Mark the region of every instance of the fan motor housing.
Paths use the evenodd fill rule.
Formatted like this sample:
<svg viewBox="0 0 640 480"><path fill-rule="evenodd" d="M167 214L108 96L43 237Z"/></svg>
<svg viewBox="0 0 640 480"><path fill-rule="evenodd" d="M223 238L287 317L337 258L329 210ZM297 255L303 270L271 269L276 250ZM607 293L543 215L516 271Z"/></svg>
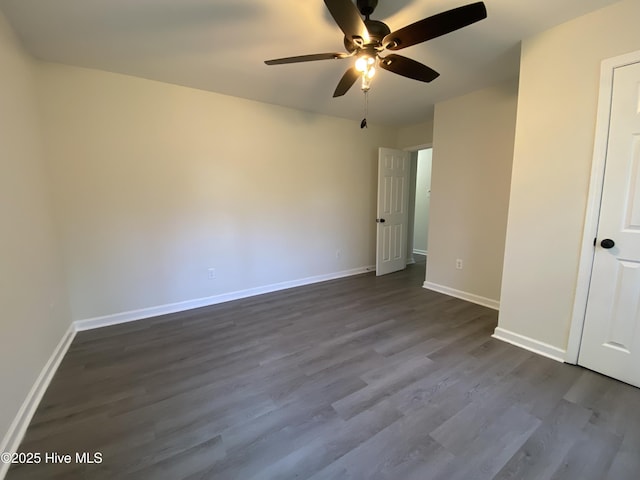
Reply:
<svg viewBox="0 0 640 480"><path fill-rule="evenodd" d="M371 41L370 39L369 45L380 46L382 43L383 38L391 32L389 28L385 23L376 20L366 19L364 22L367 28ZM350 53L358 49L359 46L354 43L351 39L345 36L344 39L344 43L346 50Z"/></svg>
<svg viewBox="0 0 640 480"><path fill-rule="evenodd" d="M366 19L364 22L366 26L370 36L372 40L376 40L377 42L381 42L383 38L391 32L388 26L384 23L376 20Z"/></svg>

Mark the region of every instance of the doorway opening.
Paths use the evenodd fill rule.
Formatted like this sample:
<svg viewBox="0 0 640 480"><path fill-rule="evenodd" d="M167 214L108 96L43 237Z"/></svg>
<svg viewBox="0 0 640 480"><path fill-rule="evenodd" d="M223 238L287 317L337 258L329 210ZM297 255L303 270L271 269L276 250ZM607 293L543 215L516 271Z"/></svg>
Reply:
<svg viewBox="0 0 640 480"><path fill-rule="evenodd" d="M411 171L409 209L409 219L407 241L407 264L416 264L416 267L421 268L423 274L426 274L426 264L428 256L428 239L432 161L432 146L423 146L411 151Z"/></svg>

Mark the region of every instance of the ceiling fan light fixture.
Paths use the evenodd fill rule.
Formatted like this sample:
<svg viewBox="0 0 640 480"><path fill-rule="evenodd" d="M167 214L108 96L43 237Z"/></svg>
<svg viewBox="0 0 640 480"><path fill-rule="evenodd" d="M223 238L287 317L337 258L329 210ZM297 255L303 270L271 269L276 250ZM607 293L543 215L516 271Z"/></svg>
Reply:
<svg viewBox="0 0 640 480"><path fill-rule="evenodd" d="M372 56L367 55L359 56L355 63L355 67L359 72L364 73L368 72L370 69L374 68L375 60Z"/></svg>
<svg viewBox="0 0 640 480"><path fill-rule="evenodd" d="M361 89L365 92L369 90L371 86L371 81L374 76L376 72L377 57L366 54L359 56L355 63L355 69L360 72L362 81L361 85Z"/></svg>
<svg viewBox="0 0 640 480"><path fill-rule="evenodd" d="M365 93L369 91L371 87L371 81L372 77L368 76L367 74L363 74L362 76L361 89Z"/></svg>
<svg viewBox="0 0 640 480"><path fill-rule="evenodd" d="M362 73L361 78L361 90L364 92L368 92L370 89L372 80L375 74L375 68L373 67L367 71Z"/></svg>

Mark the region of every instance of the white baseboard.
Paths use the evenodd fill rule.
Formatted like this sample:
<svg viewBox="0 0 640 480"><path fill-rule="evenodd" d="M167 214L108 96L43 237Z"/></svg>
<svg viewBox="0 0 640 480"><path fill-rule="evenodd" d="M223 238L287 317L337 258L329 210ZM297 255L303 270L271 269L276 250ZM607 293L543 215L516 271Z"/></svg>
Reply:
<svg viewBox="0 0 640 480"><path fill-rule="evenodd" d="M519 347L554 360L561 362L565 362L566 351L558 348L551 345L510 331L497 326L492 337Z"/></svg>
<svg viewBox="0 0 640 480"><path fill-rule="evenodd" d="M42 370L21 406L12 423L0 444L0 452L15 452L18 448L41 400L61 362L75 336L76 331L73 325L70 325ZM0 463L0 479L4 478L11 464Z"/></svg>
<svg viewBox="0 0 640 480"><path fill-rule="evenodd" d="M445 286L426 281L423 284L423 288L431 290L468 301L477 304L499 311L500 301L481 296L462 291Z"/></svg>
<svg viewBox="0 0 640 480"><path fill-rule="evenodd" d="M417 249L413 249L413 253L416 254L422 255L424 256L428 256L428 252L425 250Z"/></svg>
<svg viewBox="0 0 640 480"><path fill-rule="evenodd" d="M165 315L240 299L306 285L375 271L375 266L366 266L353 269L284 282L201 298L129 311L98 317L75 321L74 324L77 331L82 331L135 321L161 315Z"/></svg>

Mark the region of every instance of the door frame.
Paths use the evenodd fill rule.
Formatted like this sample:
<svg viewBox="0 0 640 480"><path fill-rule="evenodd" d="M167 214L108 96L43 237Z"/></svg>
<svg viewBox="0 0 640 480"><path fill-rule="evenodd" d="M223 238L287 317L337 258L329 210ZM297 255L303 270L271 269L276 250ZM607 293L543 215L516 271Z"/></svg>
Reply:
<svg viewBox="0 0 640 480"><path fill-rule="evenodd" d="M586 310L594 260L595 249L593 243L597 233L604 180L611 108L614 70L619 67L640 62L640 50L630 53L603 60L601 64L600 81L594 145L589 189L585 219L574 300L571 319L569 338L565 358L566 363L577 364L585 320Z"/></svg>
<svg viewBox="0 0 640 480"><path fill-rule="evenodd" d="M410 242L413 247L413 238L414 218L409 218L409 224L411 227L412 235L411 242L409 239L409 234L407 237L407 264L411 264L415 263L415 259L413 257L413 248L411 249L411 253L408 248ZM421 144L417 146L414 146L402 148L402 150L410 153L411 155L416 154L421 150L429 149L433 149L433 145L431 141L430 143ZM412 165L411 176L410 181L412 185L412 190L414 194L412 199L410 196L410 203L415 209L415 185L417 178L417 171L413 171L413 159L409 158ZM417 168L417 156L415 162Z"/></svg>

